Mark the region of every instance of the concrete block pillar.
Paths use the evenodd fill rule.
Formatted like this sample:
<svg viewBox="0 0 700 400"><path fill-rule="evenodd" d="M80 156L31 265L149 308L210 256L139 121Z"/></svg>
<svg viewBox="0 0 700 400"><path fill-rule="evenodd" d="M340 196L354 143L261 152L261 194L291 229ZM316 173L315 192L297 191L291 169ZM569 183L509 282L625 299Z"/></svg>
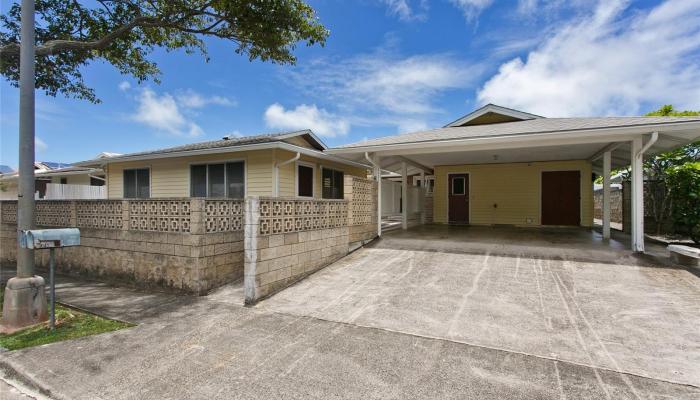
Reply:
<svg viewBox="0 0 700 400"><path fill-rule="evenodd" d="M78 215L77 208L77 201L73 200L74 201L70 201L70 214L71 212L69 225L72 227L76 227L78 226L77 221L77 213Z"/></svg>
<svg viewBox="0 0 700 400"><path fill-rule="evenodd" d="M206 206L205 201L207 200L200 198L194 198L190 200L190 234L206 234L206 218L205 214L206 212L205 208Z"/></svg>
<svg viewBox="0 0 700 400"><path fill-rule="evenodd" d="M610 230L611 208L610 189L611 167L611 151L606 151L603 155L603 226L603 239L610 239Z"/></svg>
<svg viewBox="0 0 700 400"><path fill-rule="evenodd" d="M257 264L259 260L260 246L258 242L259 238L260 208L260 197L250 196L245 198L244 209L244 282L245 304L253 304L258 300L257 279Z"/></svg>
<svg viewBox="0 0 700 400"><path fill-rule="evenodd" d="M124 230L129 230L130 226L130 201L128 200L123 200L121 201L122 207L122 225L121 229Z"/></svg>
<svg viewBox="0 0 700 400"><path fill-rule="evenodd" d="M374 169L374 174L377 184L377 195L376 199L377 203L376 205L377 225L377 236L381 238L382 232L382 214L381 210L382 206L382 181L380 163L380 156L376 155L374 159L375 166Z"/></svg>

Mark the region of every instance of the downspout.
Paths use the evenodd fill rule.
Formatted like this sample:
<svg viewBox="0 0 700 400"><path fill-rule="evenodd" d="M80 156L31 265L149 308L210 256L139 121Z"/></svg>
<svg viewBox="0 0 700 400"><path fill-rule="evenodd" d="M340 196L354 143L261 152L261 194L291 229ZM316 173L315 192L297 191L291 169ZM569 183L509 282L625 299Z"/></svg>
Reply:
<svg viewBox="0 0 700 400"><path fill-rule="evenodd" d="M642 148L637 154L636 156L639 157L643 156L644 153L654 144L655 144L658 139L658 132L654 131L650 139Z"/></svg>
<svg viewBox="0 0 700 400"><path fill-rule="evenodd" d="M278 198L279 194L279 167L286 165L290 163L295 162L300 159L301 154L298 151L294 157L285 161L275 163L274 168L274 185L273 196Z"/></svg>

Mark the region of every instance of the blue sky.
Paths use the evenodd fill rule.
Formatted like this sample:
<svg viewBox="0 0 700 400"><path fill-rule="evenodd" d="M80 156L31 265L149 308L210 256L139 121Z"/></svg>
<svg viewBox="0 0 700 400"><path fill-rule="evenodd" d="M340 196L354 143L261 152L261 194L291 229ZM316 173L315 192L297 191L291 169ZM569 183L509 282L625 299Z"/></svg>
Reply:
<svg viewBox="0 0 700 400"><path fill-rule="evenodd" d="M161 85L149 81L140 86L105 63L94 63L83 70L86 81L103 101L99 104L37 94L37 160L72 162L88 159L103 151L124 153L219 138L227 134L246 135L311 127L330 146L386 135L441 126L485 103L490 102L546 116L637 115L671 102L678 108L700 109L700 0L637 1L549 0L308 0L331 33L325 47L297 48L298 65L281 67L237 56L224 42L209 41L210 63L199 56L157 51L152 56L162 70ZM0 85L0 164L17 165L17 128L18 91L4 81Z"/></svg>

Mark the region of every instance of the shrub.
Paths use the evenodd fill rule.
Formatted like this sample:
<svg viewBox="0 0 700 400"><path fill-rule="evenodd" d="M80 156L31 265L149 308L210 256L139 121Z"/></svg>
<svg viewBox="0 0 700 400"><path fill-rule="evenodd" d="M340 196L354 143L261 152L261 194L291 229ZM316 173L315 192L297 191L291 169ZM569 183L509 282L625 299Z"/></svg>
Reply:
<svg viewBox="0 0 700 400"><path fill-rule="evenodd" d="M693 162L674 167L670 169L667 180L673 201L673 211L672 215L675 225L680 232L688 234L695 243L700 243L700 162Z"/></svg>

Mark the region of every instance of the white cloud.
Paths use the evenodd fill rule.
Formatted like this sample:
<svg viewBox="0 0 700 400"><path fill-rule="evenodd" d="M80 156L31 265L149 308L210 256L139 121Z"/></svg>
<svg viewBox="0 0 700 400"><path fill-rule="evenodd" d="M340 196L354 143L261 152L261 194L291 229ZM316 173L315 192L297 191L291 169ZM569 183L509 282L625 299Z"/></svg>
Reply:
<svg viewBox="0 0 700 400"><path fill-rule="evenodd" d="M636 12L627 18L622 15L628 4L621 0L599 2L594 12L563 25L524 60L516 58L501 65L498 72L485 83L478 93L478 100L482 103L491 102L547 116L626 115L635 114L671 102L678 108L697 108L700 101L700 0L669 0L647 12Z"/></svg>
<svg viewBox="0 0 700 400"><path fill-rule="evenodd" d="M444 112L437 104L441 96L450 91L472 86L481 73L483 66L464 63L447 54L433 54L402 57L381 50L376 53L331 61L325 59L319 60L298 68L287 81L295 84L310 97L315 97L324 104L331 104L337 114L341 114L353 125L369 126L388 125L396 126L398 131L405 131L401 126L407 126L409 119L414 126L423 126L429 118Z"/></svg>
<svg viewBox="0 0 700 400"><path fill-rule="evenodd" d="M322 136L333 137L344 135L349 131L350 125L347 121L323 109L319 109L315 104L311 105L302 104L293 109L286 110L282 105L276 103L269 106L266 110L264 116L265 121L268 127L279 129L289 129L293 130L310 129L315 133Z"/></svg>
<svg viewBox="0 0 700 400"><path fill-rule="evenodd" d="M204 96L191 89L188 89L178 94L176 98L178 104L185 108L198 109L208 105L233 106L237 104L234 101L222 96L215 95L213 96Z"/></svg>
<svg viewBox="0 0 700 400"><path fill-rule="evenodd" d="M481 12L492 4L494 0L450 0L454 5L462 11L464 15L467 20L471 21L477 18Z"/></svg>
<svg viewBox="0 0 700 400"><path fill-rule="evenodd" d="M426 12L428 7L427 0L421 0L418 5L418 7L413 6L410 0L382 0L382 2L386 4L388 11L391 15L396 15L400 20L404 21L425 20L427 16ZM416 8L420 8L420 12L416 12Z"/></svg>
<svg viewBox="0 0 700 400"><path fill-rule="evenodd" d="M131 88L131 84L127 81L123 81L119 83L118 87L120 91L126 91L130 89Z"/></svg>
<svg viewBox="0 0 700 400"><path fill-rule="evenodd" d="M40 138L35 136L35 151L38 152L43 152L47 150L48 149L48 145Z"/></svg>
<svg viewBox="0 0 700 400"><path fill-rule="evenodd" d="M178 136L188 136L195 137L203 134L202 129L195 123L187 119L182 113L176 101L171 95L166 93L160 96L150 89L147 88L142 91L137 99L138 103L138 108L136 113L133 117L134 120L163 132Z"/></svg>

